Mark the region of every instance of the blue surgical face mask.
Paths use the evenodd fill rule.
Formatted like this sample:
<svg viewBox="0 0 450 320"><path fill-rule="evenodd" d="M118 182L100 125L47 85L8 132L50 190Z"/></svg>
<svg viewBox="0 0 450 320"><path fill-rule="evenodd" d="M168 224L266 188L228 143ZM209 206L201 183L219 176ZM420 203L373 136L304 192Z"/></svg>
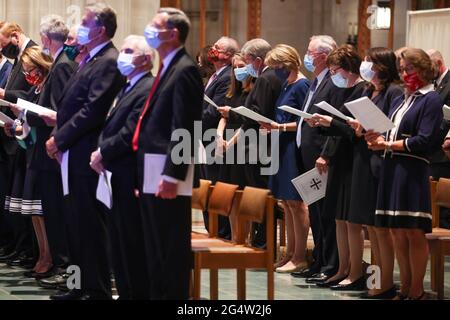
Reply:
<svg viewBox="0 0 450 320"><path fill-rule="evenodd" d="M333 82L335 86L336 86L339 88L348 88L348 79L345 79L340 73L336 73L336 74L331 76Z"/></svg>
<svg viewBox="0 0 450 320"><path fill-rule="evenodd" d="M242 67L244 68L235 68L234 71L235 76L237 81L243 82L244 81L248 79L249 75L248 70L247 72L247 67Z"/></svg>
<svg viewBox="0 0 450 320"><path fill-rule="evenodd" d="M150 47L156 50L157 49L160 47L163 41L159 38L159 35L160 31L156 28L152 26L147 26L144 33L147 42Z"/></svg>
<svg viewBox="0 0 450 320"><path fill-rule="evenodd" d="M252 64L248 64L246 67L248 74L254 78L258 78L258 72L254 67Z"/></svg>
<svg viewBox="0 0 450 320"><path fill-rule="evenodd" d="M132 54L120 53L118 58L117 63L118 68L122 75L127 76L128 76L134 71L136 67L133 63L134 55Z"/></svg>
<svg viewBox="0 0 450 320"><path fill-rule="evenodd" d="M78 44L82 45L86 45L90 43L92 41L89 37L90 32L90 28L84 26L80 26L78 29L77 36Z"/></svg>
<svg viewBox="0 0 450 320"><path fill-rule="evenodd" d="M306 54L304 58L304 65L305 67L308 71L313 73L315 71L316 67L314 65L314 58L310 55Z"/></svg>
<svg viewBox="0 0 450 320"><path fill-rule="evenodd" d="M370 82L374 79L376 73L373 70L373 62L363 61L360 68L360 73L362 78L367 81Z"/></svg>

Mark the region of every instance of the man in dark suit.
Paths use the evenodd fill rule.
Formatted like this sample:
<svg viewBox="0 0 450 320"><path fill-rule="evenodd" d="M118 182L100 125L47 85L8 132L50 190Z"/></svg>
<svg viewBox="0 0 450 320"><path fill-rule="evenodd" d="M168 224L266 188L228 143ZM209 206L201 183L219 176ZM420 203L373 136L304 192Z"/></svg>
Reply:
<svg viewBox="0 0 450 320"><path fill-rule="evenodd" d="M213 64L215 68L215 72L211 77L208 82L205 89L205 95L207 96L219 106L224 106L227 93L230 87L232 71L232 59L235 53L239 51L239 47L236 40L226 37L221 37L210 50L209 55L209 59ZM221 115L215 107L204 101L203 106L202 124L203 132L212 129L217 129L221 118ZM214 185L219 178L220 164L214 163L203 166L203 178L212 181ZM226 239L231 239L231 231L228 217L219 216L219 237ZM204 218L205 226L208 231L209 228L209 221L207 212L204 212ZM208 159L214 159L215 154L208 155ZM212 141L204 141L205 146ZM217 143L214 140L212 143Z"/></svg>
<svg viewBox="0 0 450 320"><path fill-rule="evenodd" d="M189 18L180 9L164 8L159 10L151 23L146 29L146 36L148 44L157 50L162 60L162 64L139 120L133 139L133 149L138 152L138 171L141 206L150 278L151 300L186 300L189 296L189 282L191 266L191 240L192 220L191 205L193 170L194 132L195 121L201 121L203 95L204 91L201 77L196 64L187 53L184 47L190 28ZM172 141L172 133L190 136L187 141L182 141L185 148L180 156L185 159L177 159L178 153L172 155L181 142ZM147 167L157 167L156 171L150 171Z"/></svg>
<svg viewBox="0 0 450 320"><path fill-rule="evenodd" d="M99 141L99 149L92 154L91 161L91 167L99 174L104 173L105 168L112 173L113 204L109 226L114 274L120 299L127 300L146 300L150 299L148 267L145 258L144 234L138 199L135 193L137 187L136 154L132 148L132 140L138 119L154 81L151 71L153 67L152 59L157 55L148 45L143 36L129 36L125 41L118 60L119 71L128 78L128 82L116 99L110 111Z"/></svg>
<svg viewBox="0 0 450 320"><path fill-rule="evenodd" d="M310 222L314 240L315 246L313 254L314 258L314 262L310 269L303 272L291 274L295 277L313 278L307 282L324 280L328 277L333 276L339 263L336 236L335 217L331 217L324 213L322 209L323 199L309 206L310 216ZM315 104L325 101L333 105L339 105L338 100L341 91L333 83L326 63L327 57L331 51L337 48L336 42L330 36L316 36L311 39L305 59L304 64L307 69L314 74L314 79L309 91L308 96L303 107L303 111L312 114L316 113L323 114L322 110L318 108ZM299 168L303 168L303 173L310 171L316 167L316 160L325 167L327 164L327 160L320 157L327 138L320 134L319 128L311 128L302 117L298 123L297 136L298 156L297 160Z"/></svg>
<svg viewBox="0 0 450 320"><path fill-rule="evenodd" d="M47 153L61 162L63 152L68 156L69 193L65 210L71 263L81 268L81 288L76 288L68 293L51 296L56 300L76 300L111 299L111 283L107 244L106 212L96 198L98 176L90 167L90 156L97 148L98 139L110 106L124 84L125 80L117 68L118 51L111 42L117 28L116 12L104 3L97 3L87 7L78 34L79 44L86 45L89 53L80 65L77 73L72 76L65 88L61 100L57 103L60 107L54 136L47 141Z"/></svg>
<svg viewBox="0 0 450 320"><path fill-rule="evenodd" d="M27 168L39 172L39 187L41 191L45 227L54 267L52 271L47 273L48 277L64 272L69 264L67 241L64 225L63 210L63 198L60 167L56 161L48 157L45 145L51 134L56 123L56 116L43 118L32 112L26 112L25 117L28 124L36 129L36 142L32 147L31 156L27 160ZM40 26L41 34L41 40L44 48L53 57L54 61L40 96L38 104L57 112L58 104L67 82L77 69L77 64L71 61L64 51L64 44L69 31L61 16L45 16Z"/></svg>
<svg viewBox="0 0 450 320"><path fill-rule="evenodd" d="M2 55L0 51L0 88L4 89L6 85L8 79L13 67L13 64L9 62L7 58Z"/></svg>
<svg viewBox="0 0 450 320"><path fill-rule="evenodd" d="M247 68L251 76L257 79L252 90L246 100L245 107L270 119L274 119L275 115L276 102L281 93L283 83L286 79L280 79L276 74L274 70L265 65L265 59L267 55L272 49L270 44L263 39L254 39L247 42L242 49L242 53L247 64ZM255 227L255 233L253 243L256 247L264 247L266 243L266 226L263 224L257 224ZM261 159L257 159L258 164L254 169L260 171L254 175L258 178L251 187L264 188L268 188L268 176L263 175L261 171L262 167ZM259 132L259 125L253 121L245 121L244 130L253 129ZM249 146L250 150L259 150L260 145L259 141L250 141ZM247 161L253 161L256 159L247 159Z"/></svg>
<svg viewBox="0 0 450 320"><path fill-rule="evenodd" d="M26 36L20 26L14 23L7 22L0 25L0 45L3 56L15 61L4 90L0 88L0 98L13 103L17 103L17 97L25 96L31 88L30 84L26 81L20 57L25 49L36 45L36 43ZM6 227L6 232L14 235L5 237L9 239L5 249L5 255L0 258L0 262L13 263L19 265L22 261L29 260L33 260L33 240L34 232L32 227L31 220L23 216L6 216L2 224ZM3 182L2 185L9 186L10 173L13 169L13 165L18 145L16 139L6 135L3 130L0 130L0 143L2 151L0 157L0 177ZM0 215L3 210L6 190L0 190ZM0 110L12 118L16 118L10 109L6 107L1 107Z"/></svg>
<svg viewBox="0 0 450 320"><path fill-rule="evenodd" d="M436 92L438 92L444 104L450 107L450 72L446 65L442 54L436 50L429 50L427 52L436 68L438 71L437 78L435 84ZM450 178L450 159L445 154L442 149L438 149L431 157L431 174L434 179L438 180L441 178ZM440 223L441 227L450 228L450 210L446 208L441 208ZM441 129L441 140L443 141L450 129L450 121L444 120Z"/></svg>

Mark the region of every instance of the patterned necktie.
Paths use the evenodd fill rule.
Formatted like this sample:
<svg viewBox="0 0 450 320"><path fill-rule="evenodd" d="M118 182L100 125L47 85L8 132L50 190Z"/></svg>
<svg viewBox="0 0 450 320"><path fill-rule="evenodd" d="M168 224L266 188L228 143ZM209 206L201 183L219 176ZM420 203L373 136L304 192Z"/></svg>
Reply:
<svg viewBox="0 0 450 320"><path fill-rule="evenodd" d="M133 138L132 145L134 151L137 152L139 148L139 139L142 123L145 116L149 110L150 104L151 101L158 87L161 77L162 72L164 68L162 64L154 82L151 89L150 93L148 97L144 108L139 119Z"/></svg>

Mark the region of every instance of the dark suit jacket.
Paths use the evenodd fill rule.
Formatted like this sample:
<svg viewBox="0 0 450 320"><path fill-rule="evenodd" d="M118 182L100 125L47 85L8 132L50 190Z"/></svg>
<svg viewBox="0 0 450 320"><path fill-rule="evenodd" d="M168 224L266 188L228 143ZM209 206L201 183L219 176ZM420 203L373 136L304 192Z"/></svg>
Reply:
<svg viewBox="0 0 450 320"><path fill-rule="evenodd" d="M7 60L0 71L0 88L5 88L8 78L13 68L13 65Z"/></svg>
<svg viewBox="0 0 450 320"><path fill-rule="evenodd" d="M61 98L65 86L70 78L77 71L77 64L69 59L64 50L57 58L54 63L39 98L38 104L51 110L58 111L58 105L57 103ZM35 170L52 171L57 172L59 167L56 161L49 158L46 152L45 144L52 132L53 128L47 126L45 122L36 114L32 112L27 112L26 119L29 125L36 128L36 142L33 146L29 160L27 164L29 168Z"/></svg>
<svg viewBox="0 0 450 320"><path fill-rule="evenodd" d="M138 168L139 184L143 179L143 164L145 153L167 155L165 166L162 174L183 181L186 179L189 167L189 164L184 164L178 165L172 162L171 152L178 143L171 141L172 133L176 130L186 130L190 133L192 152L194 151L194 122L200 122L202 117L202 107L204 88L196 63L191 58L184 48L177 53L163 76L153 97L150 103L150 108L143 120L139 140L138 163ZM193 158L194 153L190 154Z"/></svg>
<svg viewBox="0 0 450 320"><path fill-rule="evenodd" d="M302 123L301 142L300 152L303 165L306 172L314 168L316 161L320 156L327 138L321 134L320 128L312 128L305 122ZM326 114L323 110L319 109L315 104L325 101L334 106L343 104L339 102L343 90L338 88L332 82L330 74L328 73L318 87L312 99L307 112L311 114ZM302 111L304 110L307 100L306 98Z"/></svg>
<svg viewBox="0 0 450 320"><path fill-rule="evenodd" d="M62 97L58 103L59 107L57 126L54 135L58 149L63 152L70 150L69 164L69 170L77 175L93 175L97 174L90 168L90 155L97 149L99 136L103 127L109 109L114 99L126 81L117 68L118 50L110 42L81 69L71 77L66 86Z"/></svg>
<svg viewBox="0 0 450 320"><path fill-rule="evenodd" d="M17 102L17 98L20 97L26 99L32 86L27 82L23 73L23 68L19 58L15 62L9 79L6 85L5 90L5 97L4 99L10 102L15 103ZM0 144L3 146L5 153L11 156L15 155L18 145L15 138L10 138L4 134L3 130L0 130ZM14 119L16 118L10 109L2 106L1 111L9 116ZM38 45L31 40L27 45L26 48Z"/></svg>
<svg viewBox="0 0 450 320"><path fill-rule="evenodd" d="M436 89L436 91L445 105L450 106L450 70L443 79L439 86ZM450 161L445 154L440 146L431 156L431 161L432 165L437 163L441 164L445 164L446 166L450 166ZM444 120L441 126L440 135L440 141L444 141L450 129L450 121Z"/></svg>
<svg viewBox="0 0 450 320"><path fill-rule="evenodd" d="M229 89L231 81L231 66L227 66L211 84L206 90L205 94L215 102L219 106L224 106L226 99L226 95ZM203 103L203 114L202 118L203 130L205 131L209 129L216 129L220 121L221 117L220 113L212 106L205 101Z"/></svg>
<svg viewBox="0 0 450 320"><path fill-rule="evenodd" d="M149 73L139 80L132 89L118 100L116 106L111 110L99 139L99 145L103 159L106 168L114 174L118 173L129 174L136 168L136 155L132 149L132 140L140 114L145 104L154 81L154 77Z"/></svg>

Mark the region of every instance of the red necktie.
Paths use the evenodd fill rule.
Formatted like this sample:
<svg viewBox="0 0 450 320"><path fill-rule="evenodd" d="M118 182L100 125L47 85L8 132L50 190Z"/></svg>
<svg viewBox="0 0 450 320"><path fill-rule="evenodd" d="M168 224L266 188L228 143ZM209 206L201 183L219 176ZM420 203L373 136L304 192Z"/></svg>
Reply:
<svg viewBox="0 0 450 320"><path fill-rule="evenodd" d="M137 152L139 147L139 139L142 123L145 116L149 110L151 100L153 97L156 91L159 84L161 78L161 74L164 67L161 64L160 69L154 82L142 113L140 117L133 137L132 146L134 151Z"/></svg>

